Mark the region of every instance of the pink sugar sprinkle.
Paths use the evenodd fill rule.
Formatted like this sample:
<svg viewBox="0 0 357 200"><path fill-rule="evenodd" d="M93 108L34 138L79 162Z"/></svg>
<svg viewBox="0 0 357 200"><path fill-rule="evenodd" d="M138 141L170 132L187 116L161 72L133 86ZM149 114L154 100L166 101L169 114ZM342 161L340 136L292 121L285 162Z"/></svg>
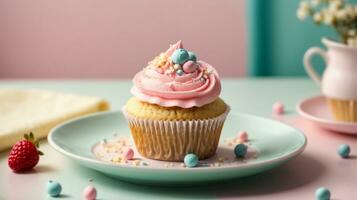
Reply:
<svg viewBox="0 0 357 200"><path fill-rule="evenodd" d="M248 135L246 131L241 131L237 134L237 138L242 141L245 142L248 140Z"/></svg>
<svg viewBox="0 0 357 200"><path fill-rule="evenodd" d="M134 157L134 152L132 148L127 148L123 153L123 158L126 160L132 160Z"/></svg>
<svg viewBox="0 0 357 200"><path fill-rule="evenodd" d="M96 189L92 186L87 186L83 191L83 196L85 200L95 200L97 195L97 193Z"/></svg>
<svg viewBox="0 0 357 200"><path fill-rule="evenodd" d="M280 102L276 102L275 104L274 102L273 108L273 112L274 114L278 114L279 115L284 113L284 105Z"/></svg>

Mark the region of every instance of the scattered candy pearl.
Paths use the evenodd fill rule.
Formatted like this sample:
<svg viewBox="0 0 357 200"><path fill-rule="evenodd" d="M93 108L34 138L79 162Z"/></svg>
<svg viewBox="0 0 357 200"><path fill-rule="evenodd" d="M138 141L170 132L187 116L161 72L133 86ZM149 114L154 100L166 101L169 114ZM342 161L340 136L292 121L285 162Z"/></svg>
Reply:
<svg viewBox="0 0 357 200"><path fill-rule="evenodd" d="M126 160L132 160L134 156L134 152L132 148L127 148L123 153L123 158Z"/></svg>
<svg viewBox="0 0 357 200"><path fill-rule="evenodd" d="M173 63L178 64L182 64L186 62L189 58L189 56L188 52L184 49L179 49L175 50L171 56L171 59Z"/></svg>
<svg viewBox="0 0 357 200"><path fill-rule="evenodd" d="M198 164L198 160L199 160L197 155L192 153L188 154L184 157L184 162L186 166L192 168L192 167L196 167Z"/></svg>
<svg viewBox="0 0 357 200"><path fill-rule="evenodd" d="M178 74L180 76L184 74L184 71L182 69L178 69L176 72L176 74Z"/></svg>
<svg viewBox="0 0 357 200"><path fill-rule="evenodd" d="M237 135L237 139L238 139L244 142L248 141L248 135L246 131L240 131Z"/></svg>
<svg viewBox="0 0 357 200"><path fill-rule="evenodd" d="M274 102L273 108L273 112L274 114L278 114L279 115L284 113L284 105L280 102L276 102L275 104Z"/></svg>
<svg viewBox="0 0 357 200"><path fill-rule="evenodd" d="M83 191L83 196L85 200L95 200L97 195L97 191L95 187L91 186L87 186Z"/></svg>
<svg viewBox="0 0 357 200"><path fill-rule="evenodd" d="M196 70L196 66L194 61L188 60L190 61L188 61L183 64L183 68L182 66L184 72L187 73L191 73L195 71Z"/></svg>
<svg viewBox="0 0 357 200"><path fill-rule="evenodd" d="M329 200L331 195L330 191L327 188L322 187L318 188L315 192L315 196L317 200Z"/></svg>
<svg viewBox="0 0 357 200"><path fill-rule="evenodd" d="M60 183L55 181L49 180L51 181L48 181L46 188L47 189L47 193L52 197L58 197L60 194L62 190L62 187Z"/></svg>
<svg viewBox="0 0 357 200"><path fill-rule="evenodd" d="M197 61L197 57L196 54L190 51L188 51L189 59L190 60L196 62Z"/></svg>
<svg viewBox="0 0 357 200"><path fill-rule="evenodd" d="M350 151L350 146L346 144L343 144L339 146L338 151L337 151L339 155L343 158L345 158L349 157Z"/></svg>
<svg viewBox="0 0 357 200"><path fill-rule="evenodd" d="M235 156L238 158L242 158L246 156L247 152L247 146L244 144L237 144L234 149Z"/></svg>
<svg viewBox="0 0 357 200"><path fill-rule="evenodd" d="M202 78L201 76L200 81L205 82L206 80L203 76Z"/></svg>

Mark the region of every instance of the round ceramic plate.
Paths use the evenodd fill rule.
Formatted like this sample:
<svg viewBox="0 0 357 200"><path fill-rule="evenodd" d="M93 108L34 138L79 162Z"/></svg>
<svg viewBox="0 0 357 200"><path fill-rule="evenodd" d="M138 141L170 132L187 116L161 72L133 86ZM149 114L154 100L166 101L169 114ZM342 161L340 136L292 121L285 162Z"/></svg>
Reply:
<svg viewBox="0 0 357 200"><path fill-rule="evenodd" d="M154 164L143 166L139 166L124 164L118 164L101 160L94 155L93 150L100 140L104 138L112 138L114 134L118 137L130 137L130 132L126 120L120 110L90 115L75 119L58 126L51 131L48 137L49 144L56 150L83 165L108 175L122 180L144 184L191 184L237 178L256 174L273 168L293 158L299 154L304 150L306 143L306 138L302 132L282 123L268 119L242 114L229 113L222 132L221 141L234 137L239 130L246 130L249 134L249 138L250 148L254 150L257 154L254 158L232 164L222 165L213 165L206 167L186 168L171 162L171 165L178 167L169 167L170 165L159 165L158 162L164 162L151 160ZM222 151L234 156L233 151L227 151L220 143L217 153Z"/></svg>
<svg viewBox="0 0 357 200"><path fill-rule="evenodd" d="M332 117L326 101L325 97L321 96L315 96L301 101L297 106L297 110L300 115L306 119L310 121L323 128L334 131L351 134L357 134L357 123L352 123L335 121Z"/></svg>

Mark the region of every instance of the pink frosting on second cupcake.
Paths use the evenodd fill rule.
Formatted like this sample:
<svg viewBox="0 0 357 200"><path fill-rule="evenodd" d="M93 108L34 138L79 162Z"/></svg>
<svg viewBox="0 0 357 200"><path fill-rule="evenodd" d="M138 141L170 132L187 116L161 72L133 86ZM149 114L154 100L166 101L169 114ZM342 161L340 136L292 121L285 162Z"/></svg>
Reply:
<svg viewBox="0 0 357 200"><path fill-rule="evenodd" d="M133 95L143 101L154 104L157 104L161 106L168 107L176 106L184 108L199 107L210 103L217 99L221 90L221 85L218 74L212 66L202 61L196 62L196 70L190 73L183 73L181 74L177 73L177 68L181 66L175 66L170 59L170 57L175 50L183 47L181 41L172 46L164 53L163 53L142 70L136 74L133 81L134 85L131 91Z"/></svg>

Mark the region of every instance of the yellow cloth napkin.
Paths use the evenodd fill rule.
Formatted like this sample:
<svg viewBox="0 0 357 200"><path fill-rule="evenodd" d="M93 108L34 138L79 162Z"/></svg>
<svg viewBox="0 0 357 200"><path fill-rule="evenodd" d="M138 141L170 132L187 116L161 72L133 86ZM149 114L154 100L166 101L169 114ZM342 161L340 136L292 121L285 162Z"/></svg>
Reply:
<svg viewBox="0 0 357 200"><path fill-rule="evenodd" d="M41 138L46 137L51 128L69 119L90 113L107 110L109 109L109 104L103 99L96 97L91 97L41 90L0 89L0 151L10 148L13 144L22 139L24 134L32 131L37 138Z"/></svg>

